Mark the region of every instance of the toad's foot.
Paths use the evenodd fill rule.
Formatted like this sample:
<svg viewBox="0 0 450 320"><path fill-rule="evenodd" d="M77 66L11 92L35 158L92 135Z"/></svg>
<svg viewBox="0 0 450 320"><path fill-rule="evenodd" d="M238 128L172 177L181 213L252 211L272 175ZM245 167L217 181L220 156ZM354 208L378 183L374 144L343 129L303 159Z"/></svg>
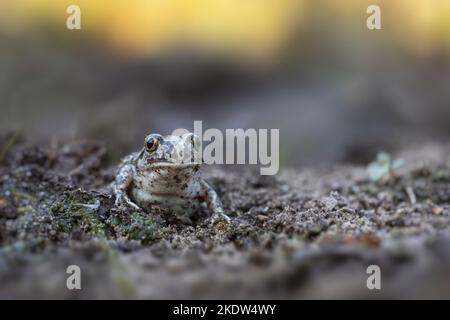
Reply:
<svg viewBox="0 0 450 320"><path fill-rule="evenodd" d="M126 206L133 208L137 210L138 210L142 209L130 199L127 195L123 194L117 194L116 196L115 205L119 207L128 207Z"/></svg>
<svg viewBox="0 0 450 320"><path fill-rule="evenodd" d="M226 215L223 211L216 211L218 212L214 212L208 219L208 225L214 225L219 222L223 221L224 222L229 223L231 222L231 218Z"/></svg>

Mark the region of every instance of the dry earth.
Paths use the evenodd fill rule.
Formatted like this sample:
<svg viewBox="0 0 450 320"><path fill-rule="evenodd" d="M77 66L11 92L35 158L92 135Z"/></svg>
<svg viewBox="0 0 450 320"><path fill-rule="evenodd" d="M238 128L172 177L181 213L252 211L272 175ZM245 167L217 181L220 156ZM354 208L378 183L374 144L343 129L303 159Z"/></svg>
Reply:
<svg viewBox="0 0 450 320"><path fill-rule="evenodd" d="M204 168L204 175L220 194L232 222L208 226L201 217L190 226L157 215L115 208L107 185L114 179L115 166L108 160L108 150L99 142L75 142L61 146L31 146L10 136L0 138L0 224L0 298L368 298L392 297L407 298L450 297L450 148L446 146L428 146L401 154L405 164L386 179L374 183L367 178L366 166L344 165L329 167L311 167L283 168L277 176L260 176L257 168L237 167ZM71 291L66 288L66 267L72 264L80 265L82 272L82 289ZM382 273L382 290L368 290L366 286L366 268L373 264L380 265Z"/></svg>

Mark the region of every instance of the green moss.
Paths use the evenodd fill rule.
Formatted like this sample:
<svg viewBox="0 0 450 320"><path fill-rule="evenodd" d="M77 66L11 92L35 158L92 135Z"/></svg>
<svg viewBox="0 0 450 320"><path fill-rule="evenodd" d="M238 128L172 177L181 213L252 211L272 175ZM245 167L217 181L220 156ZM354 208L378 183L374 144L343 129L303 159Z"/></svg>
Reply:
<svg viewBox="0 0 450 320"><path fill-rule="evenodd" d="M86 234L93 236L100 237L106 237L105 228L106 228L105 224L100 221L98 217L96 212L91 209L89 209L82 207L81 208L76 205L72 205L69 209L71 213L71 219L74 225L78 227L82 231Z"/></svg>
<svg viewBox="0 0 450 320"><path fill-rule="evenodd" d="M63 200L53 203L50 209L55 215L55 231L58 233L65 233L69 234L78 231L79 235L84 238L98 237L103 238L107 235L107 227L104 222L100 219L96 209L96 204L99 201L93 196L88 193L81 190L74 191L66 191L63 195Z"/></svg>
<svg viewBox="0 0 450 320"><path fill-rule="evenodd" d="M133 212L130 216L129 224L125 227L127 234L130 239L139 240L144 244L149 244L155 241L158 237L157 230L158 232L159 227L153 218L141 212Z"/></svg>
<svg viewBox="0 0 450 320"><path fill-rule="evenodd" d="M450 182L450 170L439 170L435 172L432 179L433 182Z"/></svg>
<svg viewBox="0 0 450 320"><path fill-rule="evenodd" d="M52 212L54 213L61 212L64 207L64 202L56 202L54 203L50 206L51 213Z"/></svg>

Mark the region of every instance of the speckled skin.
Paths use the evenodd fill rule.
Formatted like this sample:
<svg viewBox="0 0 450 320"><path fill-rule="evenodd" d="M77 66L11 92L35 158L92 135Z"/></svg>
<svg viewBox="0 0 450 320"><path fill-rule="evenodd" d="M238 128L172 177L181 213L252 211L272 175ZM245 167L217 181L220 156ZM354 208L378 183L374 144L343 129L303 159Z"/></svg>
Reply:
<svg viewBox="0 0 450 320"><path fill-rule="evenodd" d="M200 164L193 161L193 150L198 151L197 137L190 132L181 136L162 136L158 134L150 134L145 139L145 145L143 149L124 158L118 170L114 186L114 190L116 197L116 205L121 206L126 205L136 208L141 208L145 211L149 212L153 210L169 214L188 216L196 213L205 208L211 213L213 219L222 218L228 221L229 217L224 214L221 202L216 192L198 174ZM147 142L157 140L156 145L153 145L154 150L149 148Z"/></svg>

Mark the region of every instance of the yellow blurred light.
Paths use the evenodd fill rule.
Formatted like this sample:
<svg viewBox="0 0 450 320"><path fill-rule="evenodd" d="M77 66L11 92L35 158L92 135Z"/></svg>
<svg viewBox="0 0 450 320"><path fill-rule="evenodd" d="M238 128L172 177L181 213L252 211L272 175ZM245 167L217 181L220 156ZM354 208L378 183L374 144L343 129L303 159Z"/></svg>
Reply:
<svg viewBox="0 0 450 320"><path fill-rule="evenodd" d="M450 1L446 0L304 0L116 0L0 0L0 27L8 23L16 25L20 24L36 29L43 22L62 32L69 32L65 29L66 9L69 4L77 4L81 7L82 19L82 30L77 32L92 37L125 53L140 55L159 53L173 47L190 46L204 50L266 56L270 56L282 47L293 33L306 23L318 23L313 19L306 19L309 13L322 14L327 18L319 22L328 24L331 29L341 29L347 32L360 31L365 32L366 6L376 3L382 7L382 36L393 40L411 51L424 52L436 46L450 46Z"/></svg>
<svg viewBox="0 0 450 320"><path fill-rule="evenodd" d="M44 20L65 32L66 7L71 4L80 5L82 17L82 33L100 35L100 38L122 50L140 54L154 53L176 45L191 45L222 50L253 51L254 53L269 54L276 50L289 34L293 20L293 8L298 13L297 9L302 0L285 0L281 1L267 0L134 0L130 1L116 0L79 0L75 1L63 0L5 0L10 1L6 11L11 12L31 24Z"/></svg>
<svg viewBox="0 0 450 320"><path fill-rule="evenodd" d="M426 53L437 45L450 47L450 1L442 0L400 0L392 1L384 0L384 6L392 11L390 15L397 39L411 49L419 53Z"/></svg>

